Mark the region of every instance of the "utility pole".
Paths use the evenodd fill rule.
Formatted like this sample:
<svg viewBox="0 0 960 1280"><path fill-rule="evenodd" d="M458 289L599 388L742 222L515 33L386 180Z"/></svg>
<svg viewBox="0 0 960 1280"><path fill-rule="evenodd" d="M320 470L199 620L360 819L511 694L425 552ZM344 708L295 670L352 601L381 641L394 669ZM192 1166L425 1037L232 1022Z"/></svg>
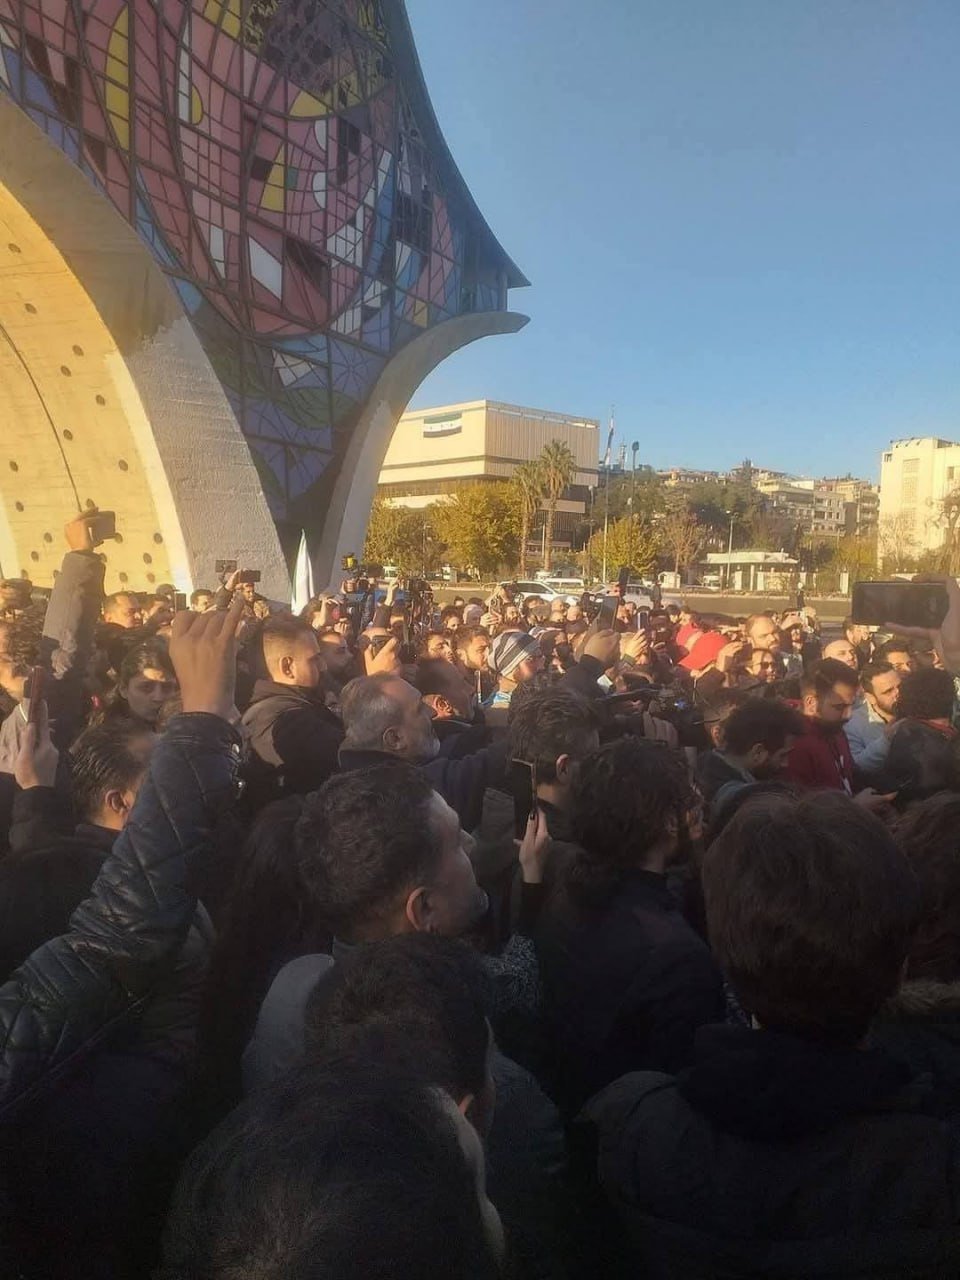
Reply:
<svg viewBox="0 0 960 1280"><path fill-rule="evenodd" d="M602 580L605 585L608 581L608 567L607 556L609 517L609 492L611 457L611 453L615 430L615 406L611 406L610 423L606 450L603 464L605 475L605 506L602 563Z"/></svg>
<svg viewBox="0 0 960 1280"><path fill-rule="evenodd" d="M729 591L731 569L732 547L733 534L735 514L734 511L727 512L730 521L729 528L727 559L725 567L724 589Z"/></svg>
<svg viewBox="0 0 960 1280"><path fill-rule="evenodd" d="M631 445L632 455L631 488L631 497L630 501L631 515L629 549L629 558L631 571L634 567L634 543L636 516L636 476L637 456L640 444L635 440Z"/></svg>

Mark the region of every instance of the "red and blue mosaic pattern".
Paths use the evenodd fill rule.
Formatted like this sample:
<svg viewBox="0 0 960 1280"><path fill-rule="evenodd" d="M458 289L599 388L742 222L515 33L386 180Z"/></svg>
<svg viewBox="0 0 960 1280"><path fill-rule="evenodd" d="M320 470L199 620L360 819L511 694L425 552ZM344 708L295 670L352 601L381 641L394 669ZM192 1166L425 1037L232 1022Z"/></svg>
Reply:
<svg viewBox="0 0 960 1280"><path fill-rule="evenodd" d="M503 309L506 292L479 281L468 265L477 255L469 213L444 186L443 162L429 152L396 68L381 0L0 0L0 89L10 94L132 223L172 279L231 402L249 442L276 520L286 523L322 477L335 474L361 407L391 354L423 330L466 311Z"/></svg>

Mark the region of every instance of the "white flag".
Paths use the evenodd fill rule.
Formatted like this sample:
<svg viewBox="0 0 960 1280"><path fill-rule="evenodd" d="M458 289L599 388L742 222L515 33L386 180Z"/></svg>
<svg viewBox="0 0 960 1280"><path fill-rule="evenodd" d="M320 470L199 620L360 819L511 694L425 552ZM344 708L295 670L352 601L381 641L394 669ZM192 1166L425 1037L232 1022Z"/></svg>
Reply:
<svg viewBox="0 0 960 1280"><path fill-rule="evenodd" d="M294 614L299 614L314 596L314 585L313 566L308 550L305 532L302 531L294 573L293 584L292 609Z"/></svg>

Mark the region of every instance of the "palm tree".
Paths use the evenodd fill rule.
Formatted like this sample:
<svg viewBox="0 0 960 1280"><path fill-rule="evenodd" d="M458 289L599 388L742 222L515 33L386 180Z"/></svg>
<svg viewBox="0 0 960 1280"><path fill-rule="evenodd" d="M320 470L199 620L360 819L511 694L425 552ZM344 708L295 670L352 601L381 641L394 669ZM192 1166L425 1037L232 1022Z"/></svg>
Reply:
<svg viewBox="0 0 960 1280"><path fill-rule="evenodd" d="M563 493L573 481L577 470L575 458L569 447L561 441L554 440L544 446L537 464L543 476L544 495L547 506L547 520L548 538L546 543L544 559L544 570L549 571L551 562L555 515L558 502Z"/></svg>
<svg viewBox="0 0 960 1280"><path fill-rule="evenodd" d="M516 490L520 516L519 574L522 579L527 576L526 557L530 529L544 493L544 481L537 461L527 461L518 465L514 473L513 482Z"/></svg>

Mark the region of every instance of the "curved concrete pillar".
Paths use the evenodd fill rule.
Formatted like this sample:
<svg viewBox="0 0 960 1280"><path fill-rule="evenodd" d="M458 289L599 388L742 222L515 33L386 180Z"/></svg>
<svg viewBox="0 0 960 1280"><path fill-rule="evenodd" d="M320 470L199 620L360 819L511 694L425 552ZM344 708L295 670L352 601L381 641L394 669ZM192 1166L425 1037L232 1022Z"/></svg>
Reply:
<svg viewBox="0 0 960 1280"><path fill-rule="evenodd" d="M169 580L184 590L213 583L215 558L234 558L262 569L264 594L288 599L289 577L275 528L250 451L221 385L177 296L152 254L116 209L11 100L0 93L0 397L6 419L0 433L0 563L6 576L24 574L48 586L63 553L60 526L88 501L116 511L123 543L105 545L108 590L141 589Z"/></svg>
<svg viewBox="0 0 960 1280"><path fill-rule="evenodd" d="M314 553L316 582L335 586L342 577L341 558L348 553L361 554L383 460L396 426L420 383L447 356L478 338L517 332L528 323L529 317L513 312L484 312L462 315L425 332L395 355L373 388L360 419L354 428L344 462L330 497L324 536Z"/></svg>

